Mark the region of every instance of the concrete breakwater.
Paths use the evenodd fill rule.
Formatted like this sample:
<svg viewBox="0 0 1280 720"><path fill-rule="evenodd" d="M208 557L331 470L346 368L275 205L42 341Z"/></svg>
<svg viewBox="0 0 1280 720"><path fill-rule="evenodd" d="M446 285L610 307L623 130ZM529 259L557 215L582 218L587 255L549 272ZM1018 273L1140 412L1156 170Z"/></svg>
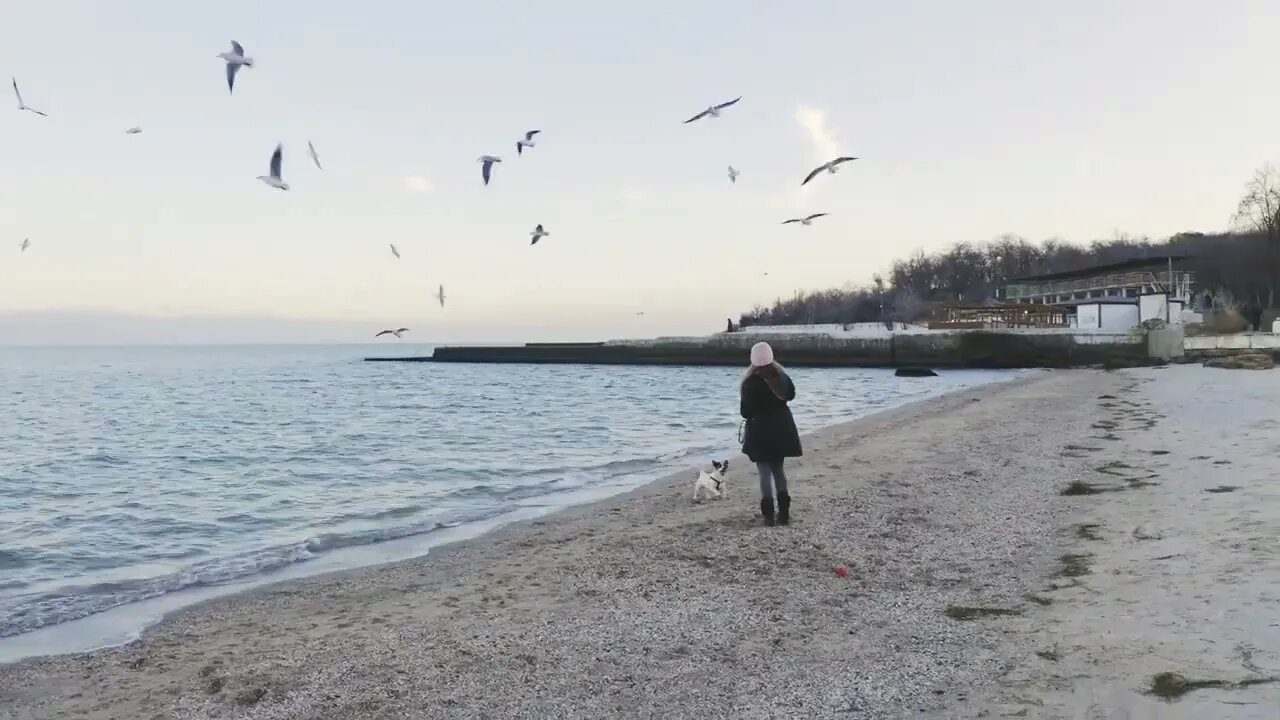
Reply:
<svg viewBox="0 0 1280 720"><path fill-rule="evenodd" d="M1155 364L1181 354L1182 333L1176 329L1122 333L1031 331L949 331L885 334L878 336L843 336L833 333L797 333L739 332L700 337L623 340L593 343L533 343L517 346L441 346L429 357L370 357L369 361L484 363L667 365L742 365L752 344L764 339L774 346L782 364L799 367L889 367L920 366L942 368L1010 369L1023 368L1061 368L1090 366L1127 367Z"/></svg>

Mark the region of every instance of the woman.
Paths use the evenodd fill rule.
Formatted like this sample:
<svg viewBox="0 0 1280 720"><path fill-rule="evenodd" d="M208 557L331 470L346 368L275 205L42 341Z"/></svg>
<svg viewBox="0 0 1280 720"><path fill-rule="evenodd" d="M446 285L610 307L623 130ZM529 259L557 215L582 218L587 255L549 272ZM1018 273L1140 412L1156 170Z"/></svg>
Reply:
<svg viewBox="0 0 1280 720"><path fill-rule="evenodd" d="M802 456L802 450L795 422L787 403L796 397L794 384L782 367L775 362L771 346L763 341L752 346L750 354L750 367L741 384L740 412L746 423L743 451L758 468L761 494L760 507L766 526L775 525L774 493L776 487L777 505L777 524L789 525L790 496L783 466L785 458Z"/></svg>

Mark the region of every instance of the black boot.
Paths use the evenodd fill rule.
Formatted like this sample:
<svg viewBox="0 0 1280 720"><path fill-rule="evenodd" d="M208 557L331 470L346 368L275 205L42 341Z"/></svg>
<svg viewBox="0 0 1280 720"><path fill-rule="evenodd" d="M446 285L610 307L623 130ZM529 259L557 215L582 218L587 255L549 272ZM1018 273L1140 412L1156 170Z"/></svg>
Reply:
<svg viewBox="0 0 1280 720"><path fill-rule="evenodd" d="M777 500L778 505L777 524L782 525L789 525L789 512L791 499L788 493L778 493Z"/></svg>
<svg viewBox="0 0 1280 720"><path fill-rule="evenodd" d="M774 500L772 497L763 497L760 502L761 512L764 519L764 524L771 527L775 525Z"/></svg>

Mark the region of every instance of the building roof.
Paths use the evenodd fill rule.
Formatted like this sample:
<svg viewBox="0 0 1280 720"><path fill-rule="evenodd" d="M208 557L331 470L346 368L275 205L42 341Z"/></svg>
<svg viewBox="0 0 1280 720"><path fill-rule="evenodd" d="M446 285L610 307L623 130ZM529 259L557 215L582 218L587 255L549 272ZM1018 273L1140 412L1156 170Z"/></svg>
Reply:
<svg viewBox="0 0 1280 720"><path fill-rule="evenodd" d="M1066 304L1040 303L1013 303L996 301L984 303L947 303L942 306L947 309L964 310L1012 310L1026 312L1039 312L1060 311L1070 307Z"/></svg>
<svg viewBox="0 0 1280 720"><path fill-rule="evenodd" d="M1070 304L1076 307L1083 305L1139 305L1139 298L1100 297L1098 298L1093 298L1074 300Z"/></svg>
<svg viewBox="0 0 1280 720"><path fill-rule="evenodd" d="M1195 256L1181 255L1169 255L1134 259L1121 262L1039 275L1008 278L1004 284L1078 278L1124 271L1166 264L1171 261L1175 263L1195 259Z"/></svg>

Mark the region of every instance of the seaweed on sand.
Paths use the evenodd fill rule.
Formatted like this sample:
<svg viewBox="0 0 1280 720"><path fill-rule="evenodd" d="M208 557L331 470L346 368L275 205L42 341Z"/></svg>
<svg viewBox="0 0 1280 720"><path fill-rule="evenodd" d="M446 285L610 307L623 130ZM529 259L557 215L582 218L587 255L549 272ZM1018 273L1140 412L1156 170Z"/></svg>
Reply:
<svg viewBox="0 0 1280 720"><path fill-rule="evenodd" d="M1014 609L994 607L980 607L951 605L944 610L944 614L951 619L963 621L972 620L985 617L1016 615L1020 612Z"/></svg>
<svg viewBox="0 0 1280 720"><path fill-rule="evenodd" d="M1280 678L1273 677L1253 678L1235 682L1218 679L1190 679L1176 672L1163 672L1154 676L1150 687L1146 693L1171 702L1194 690L1214 688L1219 689L1242 689L1251 686L1279 682Z"/></svg>
<svg viewBox="0 0 1280 720"><path fill-rule="evenodd" d="M1075 480L1068 484L1059 494L1063 496L1074 496L1099 494L1107 491L1097 486L1080 480Z"/></svg>
<svg viewBox="0 0 1280 720"><path fill-rule="evenodd" d="M1090 554L1073 554L1069 553L1062 555L1059 559L1063 565L1055 575L1057 577L1067 577L1074 578L1086 575L1091 572L1090 568L1092 557Z"/></svg>
<svg viewBox="0 0 1280 720"><path fill-rule="evenodd" d="M1076 536L1081 539L1092 541L1100 541L1101 537L1097 531L1101 528L1101 524L1091 523L1081 523L1073 526Z"/></svg>

